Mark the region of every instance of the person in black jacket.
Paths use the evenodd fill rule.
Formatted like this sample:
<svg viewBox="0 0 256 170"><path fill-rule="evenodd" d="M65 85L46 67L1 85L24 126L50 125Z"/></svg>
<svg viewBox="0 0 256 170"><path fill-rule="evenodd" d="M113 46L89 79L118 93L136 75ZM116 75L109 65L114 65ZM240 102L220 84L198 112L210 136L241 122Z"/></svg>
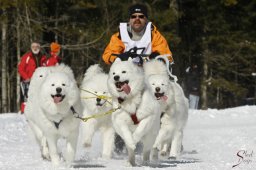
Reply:
<svg viewBox="0 0 256 170"><path fill-rule="evenodd" d="M198 109L199 100L200 92L200 73L197 64L192 64L190 68L189 66L186 70L187 76L187 80L186 84L188 92L189 98L189 108L192 109Z"/></svg>

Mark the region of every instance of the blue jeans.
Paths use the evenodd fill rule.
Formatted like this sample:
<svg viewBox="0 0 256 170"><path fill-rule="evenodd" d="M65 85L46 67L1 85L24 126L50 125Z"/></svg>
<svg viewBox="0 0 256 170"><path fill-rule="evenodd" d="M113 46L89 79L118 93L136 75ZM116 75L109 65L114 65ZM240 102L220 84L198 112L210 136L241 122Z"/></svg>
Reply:
<svg viewBox="0 0 256 170"><path fill-rule="evenodd" d="M189 108L192 109L198 109L199 97L199 96L191 94L189 94Z"/></svg>

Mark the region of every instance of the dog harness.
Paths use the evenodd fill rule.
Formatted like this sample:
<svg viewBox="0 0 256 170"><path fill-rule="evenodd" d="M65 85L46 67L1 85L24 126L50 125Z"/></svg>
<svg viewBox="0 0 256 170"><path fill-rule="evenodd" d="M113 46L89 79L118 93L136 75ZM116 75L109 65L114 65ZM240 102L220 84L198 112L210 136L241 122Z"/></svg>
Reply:
<svg viewBox="0 0 256 170"><path fill-rule="evenodd" d="M140 121L138 119L136 115L136 112L131 114L131 118L134 123L134 125L140 124L139 123ZM119 104L123 103L125 99L120 97L118 97L118 102Z"/></svg>
<svg viewBox="0 0 256 170"><path fill-rule="evenodd" d="M80 116L78 114L75 110L73 106L70 107L70 108L74 116L76 117ZM58 122L53 121L54 125L55 125L56 129L58 129L60 124L63 120L64 119L62 119Z"/></svg>
<svg viewBox="0 0 256 170"><path fill-rule="evenodd" d="M53 121L54 125L55 125L56 129L58 129L60 124L62 121L61 119L59 122L57 122Z"/></svg>
<svg viewBox="0 0 256 170"><path fill-rule="evenodd" d="M128 52L127 51L139 54L151 54L152 52L151 34L151 22L149 22L146 27L146 29L144 34L140 40L136 41L132 40L129 35L127 29L127 23L120 23L120 27L119 25L120 31L121 39L125 46L125 48L124 52Z"/></svg>
<svg viewBox="0 0 256 170"><path fill-rule="evenodd" d="M132 114L131 113L131 118L133 121L135 125L139 124L139 121L136 115L136 113Z"/></svg>

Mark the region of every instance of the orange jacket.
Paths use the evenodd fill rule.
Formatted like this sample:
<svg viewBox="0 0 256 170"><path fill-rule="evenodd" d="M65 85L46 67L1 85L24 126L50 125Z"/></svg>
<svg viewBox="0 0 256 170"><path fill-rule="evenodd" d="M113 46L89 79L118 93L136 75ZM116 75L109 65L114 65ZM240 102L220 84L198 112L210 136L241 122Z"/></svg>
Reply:
<svg viewBox="0 0 256 170"><path fill-rule="evenodd" d="M125 48L125 47L120 37L120 33L118 32L113 35L112 36L110 42L107 46L104 52L102 57L104 61L106 64L110 64L113 63L117 56L112 55L115 54L120 54L124 52ZM166 40L157 29L153 24L152 27L152 53L154 52L158 52L160 55L165 54L170 54L169 59L171 63L173 61L172 54L169 48L168 44Z"/></svg>

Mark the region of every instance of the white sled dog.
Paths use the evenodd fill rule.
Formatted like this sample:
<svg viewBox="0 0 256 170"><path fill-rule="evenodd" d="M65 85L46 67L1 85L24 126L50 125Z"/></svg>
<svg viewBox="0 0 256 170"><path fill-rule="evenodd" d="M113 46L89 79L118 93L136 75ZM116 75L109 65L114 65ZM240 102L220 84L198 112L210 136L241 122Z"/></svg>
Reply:
<svg viewBox="0 0 256 170"><path fill-rule="evenodd" d="M92 115L103 114L107 112L112 109L111 101L110 99L110 95L108 91L107 84L108 74L104 73L98 64L96 64L89 67L86 72L80 88L81 88L81 94L82 102L84 107L83 116L87 117ZM92 138L96 131L100 130L102 135L102 141L103 145L102 156L104 158L111 158L114 144L114 130L112 125L111 114L100 117L90 119L86 122L81 124L81 133L83 145L86 147L91 147ZM106 98L101 98L102 95Z"/></svg>
<svg viewBox="0 0 256 170"><path fill-rule="evenodd" d="M186 124L188 117L188 101L183 92L182 88L175 82L170 82L168 74L165 65L159 61L152 61L144 64L144 68L146 76L148 79L149 85L152 89L156 98L161 106L162 117L161 118L161 126L160 130L153 147L156 149L161 150L161 154L164 155L167 153L169 146L170 148L169 158L176 159L179 155L181 151L183 135L183 130Z"/></svg>
<svg viewBox="0 0 256 170"><path fill-rule="evenodd" d="M34 84L35 86L29 90L29 97L27 105L25 108L25 114L32 129L36 136L37 140L41 146L42 156L47 159L51 160L54 165L58 165L60 162L60 157L57 150L57 143L58 139L62 137L66 139L66 146L65 150L64 157L68 165L74 160L76 148L79 126L79 119L75 118L72 110L74 110L78 113L82 112L81 102L80 97L80 93L75 81L72 70L68 67L64 65L59 65L61 66L49 67L43 69L37 70L33 76L31 82L32 86ZM46 75L42 77L41 71Z"/></svg>
<svg viewBox="0 0 256 170"><path fill-rule="evenodd" d="M145 91L145 85L143 69L134 64L131 58L128 59L128 61L121 61L118 57L110 68L109 76L108 81L108 86L110 94L112 95L113 105L114 109L121 105L121 108L112 113L112 120L115 130L121 137L124 141L126 145L128 152L129 159L128 160L128 166L135 166L135 155L134 151L136 147L136 143L140 141L143 143L143 159L144 163L148 163L150 156L150 151L154 143L155 138L158 132L160 124L160 118L159 105L156 101L153 95L146 89Z"/></svg>

